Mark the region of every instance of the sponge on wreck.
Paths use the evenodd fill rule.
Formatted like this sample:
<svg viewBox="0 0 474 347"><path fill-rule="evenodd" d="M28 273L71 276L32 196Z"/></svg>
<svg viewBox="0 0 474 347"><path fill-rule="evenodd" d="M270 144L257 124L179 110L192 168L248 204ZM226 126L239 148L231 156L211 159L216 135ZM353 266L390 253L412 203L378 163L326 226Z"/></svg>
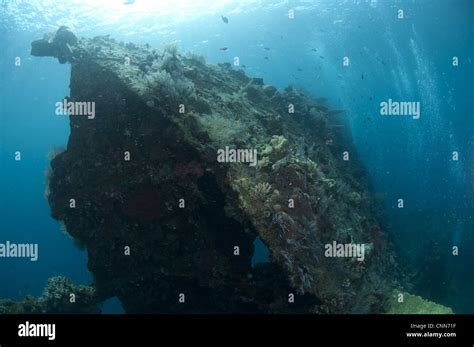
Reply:
<svg viewBox="0 0 474 347"><path fill-rule="evenodd" d="M388 314L454 314L451 308L438 304L432 302L424 299L419 296L413 295L405 292L394 290L385 305L385 313Z"/></svg>

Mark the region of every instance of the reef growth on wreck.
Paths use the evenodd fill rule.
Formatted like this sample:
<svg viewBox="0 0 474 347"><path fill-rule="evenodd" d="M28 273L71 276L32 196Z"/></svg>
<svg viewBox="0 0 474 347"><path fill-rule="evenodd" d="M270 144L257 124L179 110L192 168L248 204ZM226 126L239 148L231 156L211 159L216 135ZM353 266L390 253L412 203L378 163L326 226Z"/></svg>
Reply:
<svg viewBox="0 0 474 347"><path fill-rule="evenodd" d="M182 56L172 44L160 50L145 45L125 44L106 37L77 39L66 27L32 44L32 55L55 57L72 65L69 102L95 102L96 117L69 116L71 132L66 150L55 156L51 162L48 199L53 217L64 224L69 234L88 251L88 267L94 276L96 302L117 296L127 313L381 313L396 286L396 262L387 238L378 221L377 208L368 190L367 180L342 119L323 100L314 98L290 86L282 91L227 64L211 65L192 54ZM364 259L325 257L325 245L335 242L364 244L366 250ZM258 236L270 251L270 261L252 266L254 242ZM250 160L250 153L258 153L254 161L233 160L238 150ZM217 160L217 152L224 149L231 154L225 162Z"/></svg>
<svg viewBox="0 0 474 347"><path fill-rule="evenodd" d="M37 298L30 296L26 296L21 302L17 302L10 300L0 300L0 314L67 314L76 313L93 314L100 313L94 287L91 286L77 285L67 278L58 276L50 278L41 296Z"/></svg>

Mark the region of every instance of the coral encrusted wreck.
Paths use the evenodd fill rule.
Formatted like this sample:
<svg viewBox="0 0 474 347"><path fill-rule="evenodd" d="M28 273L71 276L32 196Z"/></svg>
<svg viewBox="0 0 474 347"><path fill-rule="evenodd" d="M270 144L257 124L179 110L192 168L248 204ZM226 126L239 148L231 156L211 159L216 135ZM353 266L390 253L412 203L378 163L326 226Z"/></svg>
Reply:
<svg viewBox="0 0 474 347"><path fill-rule="evenodd" d="M98 300L95 294L95 290L93 286L76 285L70 280L64 277L51 277L48 281L46 286L41 296L37 298L30 296L26 296L24 300L20 302L8 300L0 300L0 314L58 314L81 313L89 313L87 314L99 313Z"/></svg>
<svg viewBox="0 0 474 347"><path fill-rule="evenodd" d="M213 66L192 55L181 56L172 45L158 51L146 45L125 44L106 37L76 39L64 26L58 32L32 43L32 55L53 56L72 65L69 102L95 102L96 118L70 116L71 132L66 150L52 159L48 198L53 217L64 223L69 234L87 250L97 296L102 300L118 296L126 312L227 313L356 313L383 312L383 306L395 286L393 272L396 264L380 226L350 139L341 122L327 106L290 87L283 92L226 64ZM324 245L334 242L365 244L366 254L363 262L350 258L329 258L324 256ZM218 162L217 150L258 150L258 159L256 163ZM252 266L253 244L258 236L270 251L270 261ZM342 160L344 151L350 152L351 161Z"/></svg>

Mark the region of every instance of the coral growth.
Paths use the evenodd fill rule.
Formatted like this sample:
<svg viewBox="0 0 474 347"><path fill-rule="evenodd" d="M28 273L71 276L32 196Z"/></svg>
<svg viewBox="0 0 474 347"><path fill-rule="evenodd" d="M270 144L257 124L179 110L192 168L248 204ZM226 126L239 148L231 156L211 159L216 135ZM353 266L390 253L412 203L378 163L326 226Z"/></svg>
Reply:
<svg viewBox="0 0 474 347"><path fill-rule="evenodd" d="M251 191L251 197L256 201L265 201L269 198L271 190L271 186L269 183L265 182L266 183L258 183Z"/></svg>
<svg viewBox="0 0 474 347"><path fill-rule="evenodd" d="M276 162L287 155L289 150L289 145L288 141L284 136L278 135L273 135L270 140L269 143L260 145L260 158L258 164L258 168L263 168L270 167L270 165Z"/></svg>
<svg viewBox="0 0 474 347"><path fill-rule="evenodd" d="M221 115L215 114L211 114L203 117L200 120L203 130L207 132L211 136L213 141L221 148L222 148L231 143L241 142L244 143L248 141L250 136L245 127L238 121L234 119L230 119Z"/></svg>
<svg viewBox="0 0 474 347"><path fill-rule="evenodd" d="M194 86L192 82L184 78L178 77L173 78L171 74L164 70L155 70L143 76L142 83L136 86L140 91L140 93L151 100L165 98L170 98L174 100L178 99L178 97L187 97L192 94Z"/></svg>
<svg viewBox="0 0 474 347"><path fill-rule="evenodd" d="M38 314L42 313L55 314L85 313L89 314L100 313L98 306L99 300L96 296L94 287L82 285L76 285L70 280L64 277L51 277L48 281L46 286L42 294L38 299L31 296L26 296L24 300L20 302L8 300L0 301L0 314Z"/></svg>
<svg viewBox="0 0 474 347"><path fill-rule="evenodd" d="M133 87L138 90L141 95L148 100L156 100L160 102L164 99L176 100L179 98L186 98L192 95L194 90L194 85L192 81L185 77L183 73L184 69L183 65L177 53L177 46L173 43L168 43L163 49L161 55L152 56L152 60L143 66L143 74L142 78L137 80L133 83Z"/></svg>
<svg viewBox="0 0 474 347"><path fill-rule="evenodd" d="M434 303L417 296L404 292L394 290L387 301L384 307L385 313L390 314L453 314L452 309L439 304Z"/></svg>

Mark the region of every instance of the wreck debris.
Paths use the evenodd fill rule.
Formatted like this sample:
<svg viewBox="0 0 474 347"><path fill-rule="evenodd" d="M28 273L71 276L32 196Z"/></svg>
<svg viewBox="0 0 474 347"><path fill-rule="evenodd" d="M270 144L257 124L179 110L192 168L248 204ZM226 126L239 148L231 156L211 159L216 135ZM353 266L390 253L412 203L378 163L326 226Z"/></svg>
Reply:
<svg viewBox="0 0 474 347"><path fill-rule="evenodd" d="M289 313L293 312L358 313L380 313L396 281L389 243L382 244L383 251L371 252L363 267L352 261L324 257L324 243L357 241L367 244L373 243L371 230L380 230L365 178L360 176L359 164L352 160L350 164L340 161L340 147L355 153L349 136L334 133L332 125L341 122L336 113L291 86L281 93L258 78L249 78L243 72L224 65L209 65L191 55L181 56L173 46L159 52L147 45L121 44L107 37L73 40L70 32L61 27L58 32L32 43L32 55L57 57L61 63L71 62L71 99L96 102L96 119L71 118L71 132L67 149L52 159L48 199L53 217L63 222L69 234L88 250L89 270L94 274L96 295L102 299L117 296L128 313L207 313L212 312ZM218 162L215 154L227 147L257 149L259 157L256 167L233 161ZM271 261L252 267L253 242L258 236L269 248ZM287 296L291 291L307 299L288 303ZM73 211L67 203L72 196L78 204ZM325 142L329 137L339 146L328 147ZM301 144L301 137L311 144L311 151ZM347 192L334 192L338 185L347 188ZM238 245L238 257L231 251Z"/></svg>
<svg viewBox="0 0 474 347"><path fill-rule="evenodd" d="M101 312L98 306L100 300L96 295L94 287L74 284L70 279L63 277L51 277L48 281L46 286L41 296L37 298L30 296L26 296L24 300L20 302L8 300L0 300L0 314L60 314L79 313L96 314Z"/></svg>

